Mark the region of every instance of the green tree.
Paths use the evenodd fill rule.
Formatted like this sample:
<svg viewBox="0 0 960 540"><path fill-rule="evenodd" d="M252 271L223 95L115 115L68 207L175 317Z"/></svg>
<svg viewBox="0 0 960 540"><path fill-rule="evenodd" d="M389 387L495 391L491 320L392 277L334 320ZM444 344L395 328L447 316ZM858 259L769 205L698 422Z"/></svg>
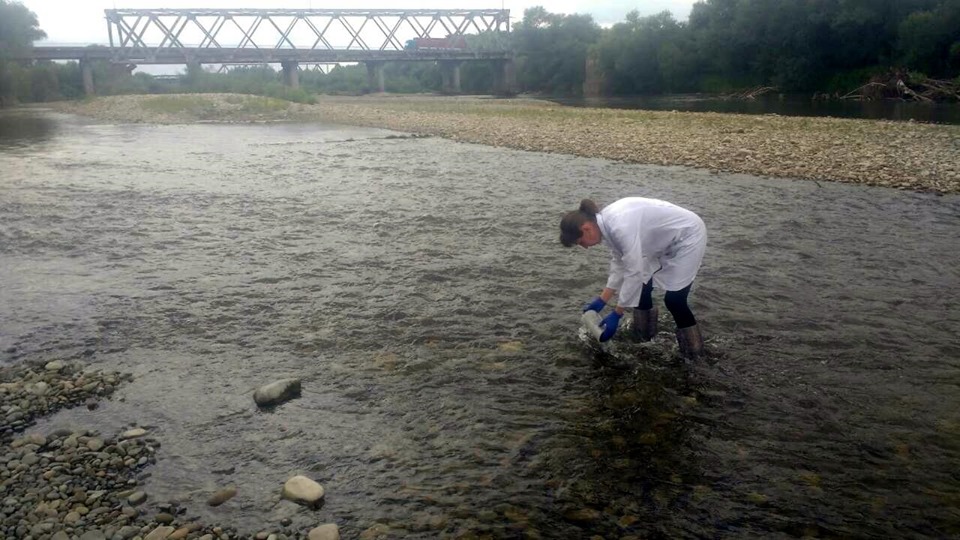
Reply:
<svg viewBox="0 0 960 540"><path fill-rule="evenodd" d="M31 46L34 41L44 38L46 34L40 29L36 15L20 3L6 0L0 0L0 105L9 100L14 96L17 83L14 79L11 70L11 56L20 51Z"/></svg>
<svg viewBox="0 0 960 540"><path fill-rule="evenodd" d="M515 26L513 33L514 47L517 52L517 81L521 91L574 95L581 94L585 75L586 58L589 47L597 42L601 34L600 28L589 15L569 15L551 14L541 6L526 9L522 22Z"/></svg>
<svg viewBox="0 0 960 540"><path fill-rule="evenodd" d="M957 67L952 56L960 45L960 0L946 0L931 10L912 12L899 25L897 48L899 61L909 69L920 71L930 76L948 76L957 74Z"/></svg>
<svg viewBox="0 0 960 540"><path fill-rule="evenodd" d="M50 62L44 62L34 65L30 70L30 96L24 101L39 102L45 102L59 100L61 97L59 79L59 71L54 63Z"/></svg>
<svg viewBox="0 0 960 540"><path fill-rule="evenodd" d="M648 17L640 17L636 10L627 14L625 22L616 24L604 34L597 47L599 62L609 82L611 91L616 94L641 94L682 91L694 86L696 66L690 51L684 51L690 45L682 38L683 26L674 19L671 13L667 11Z"/></svg>
<svg viewBox="0 0 960 540"><path fill-rule="evenodd" d="M729 89L751 85L772 84L786 91L821 89L848 72L861 72L865 70L878 70L897 61L942 73L951 66L949 48L960 39L956 37L960 22L956 16L958 0L704 0L694 5L685 36L700 68L702 83Z"/></svg>

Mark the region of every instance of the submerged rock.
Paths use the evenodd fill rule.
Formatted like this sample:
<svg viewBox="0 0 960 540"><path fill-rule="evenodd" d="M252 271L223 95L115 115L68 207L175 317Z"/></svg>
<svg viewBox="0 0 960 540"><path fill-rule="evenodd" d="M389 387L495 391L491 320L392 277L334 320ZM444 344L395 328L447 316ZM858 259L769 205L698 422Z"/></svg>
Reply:
<svg viewBox="0 0 960 540"><path fill-rule="evenodd" d="M291 478L285 482L282 492L282 497L291 501L304 504L313 507L318 505L324 496L324 488L319 484L311 479L300 475Z"/></svg>
<svg viewBox="0 0 960 540"><path fill-rule="evenodd" d="M230 486L226 488L221 489L216 492L208 499L207 504L214 507L218 506L229 500L235 496L237 492L237 488L234 486Z"/></svg>
<svg viewBox="0 0 960 540"><path fill-rule="evenodd" d="M164 540L171 534L176 530L170 526L161 525L152 530L143 540Z"/></svg>
<svg viewBox="0 0 960 540"><path fill-rule="evenodd" d="M122 433L119 438L123 440L141 437L147 434L146 430L142 428L133 428L135 429L128 430Z"/></svg>
<svg viewBox="0 0 960 540"><path fill-rule="evenodd" d="M375 540L387 537L390 531L389 526L381 523L377 523L360 534L360 540Z"/></svg>
<svg viewBox="0 0 960 540"><path fill-rule="evenodd" d="M63 370L65 366L65 363L59 360L55 360L45 364L45 369L49 371L53 371L58 372Z"/></svg>
<svg viewBox="0 0 960 540"><path fill-rule="evenodd" d="M257 405L261 407L266 407L276 405L300 396L301 390L301 380L292 378L277 381L261 387L254 393L254 399Z"/></svg>
<svg viewBox="0 0 960 540"><path fill-rule="evenodd" d="M321 525L309 531L308 536L308 540L340 540L340 535L338 525L330 523L328 524Z"/></svg>

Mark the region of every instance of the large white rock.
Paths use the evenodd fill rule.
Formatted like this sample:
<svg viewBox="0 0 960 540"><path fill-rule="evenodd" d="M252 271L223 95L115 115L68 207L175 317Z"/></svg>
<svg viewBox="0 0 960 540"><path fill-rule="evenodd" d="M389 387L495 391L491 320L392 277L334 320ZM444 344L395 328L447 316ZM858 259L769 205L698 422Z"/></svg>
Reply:
<svg viewBox="0 0 960 540"><path fill-rule="evenodd" d="M338 526L336 524L329 523L317 527L309 531L308 536L308 540L340 540L340 535Z"/></svg>
<svg viewBox="0 0 960 540"><path fill-rule="evenodd" d="M122 433L119 438L123 440L142 437L147 434L146 430L142 428L133 428Z"/></svg>
<svg viewBox="0 0 960 540"><path fill-rule="evenodd" d="M262 407L276 405L299 396L301 392L301 380L292 378L277 381L261 387L254 392L254 399L257 405Z"/></svg>
<svg viewBox="0 0 960 540"><path fill-rule="evenodd" d="M305 504L309 506L317 506L324 497L324 488L319 484L311 479L301 475L293 477L286 481L283 488L282 497L295 502Z"/></svg>

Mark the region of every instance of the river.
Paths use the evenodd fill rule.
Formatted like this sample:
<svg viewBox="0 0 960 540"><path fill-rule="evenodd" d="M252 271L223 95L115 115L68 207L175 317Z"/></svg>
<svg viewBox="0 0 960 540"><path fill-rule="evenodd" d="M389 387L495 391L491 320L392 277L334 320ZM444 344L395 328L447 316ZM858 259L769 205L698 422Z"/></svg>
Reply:
<svg viewBox="0 0 960 540"><path fill-rule="evenodd" d="M110 436L131 425L144 426L163 443L144 486L152 505L175 498L205 522L236 526L247 534L278 527L288 517L299 530L334 521L347 539L381 523L396 537L587 538L725 538L752 537L941 538L960 534L960 219L960 198L825 182L765 178L509 150L369 129L327 125L106 125L35 109L0 114L0 359L5 363L66 359L135 376L100 408L63 410L32 428L85 427ZM635 345L622 332L606 350L593 349L578 330L580 306L604 286L607 252L562 248L557 241L558 218L587 195L604 204L628 194L665 198L700 213L710 231L710 246L690 300L707 337L708 360L691 366L677 360L670 317L664 313L657 341ZM283 481L300 472L324 484L327 503L316 512L278 500ZM251 396L256 387L287 376L303 379L303 396L270 411L257 411ZM233 483L238 497L215 509L204 504L211 492Z"/></svg>

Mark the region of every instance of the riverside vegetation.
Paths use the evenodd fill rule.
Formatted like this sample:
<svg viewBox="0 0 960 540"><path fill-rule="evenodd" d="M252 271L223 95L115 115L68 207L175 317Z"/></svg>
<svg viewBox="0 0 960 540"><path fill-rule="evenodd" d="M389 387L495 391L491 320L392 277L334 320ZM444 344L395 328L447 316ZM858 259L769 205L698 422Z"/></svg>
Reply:
<svg viewBox="0 0 960 540"><path fill-rule="evenodd" d="M627 110L565 107L541 100L422 96L317 97L315 104L292 103L270 98L224 94L120 96L53 104L56 109L111 122L187 123L191 122L316 121L383 128L528 151L551 152L648 164L686 166L764 176L843 182L946 194L960 191L960 126L869 120Z"/></svg>

